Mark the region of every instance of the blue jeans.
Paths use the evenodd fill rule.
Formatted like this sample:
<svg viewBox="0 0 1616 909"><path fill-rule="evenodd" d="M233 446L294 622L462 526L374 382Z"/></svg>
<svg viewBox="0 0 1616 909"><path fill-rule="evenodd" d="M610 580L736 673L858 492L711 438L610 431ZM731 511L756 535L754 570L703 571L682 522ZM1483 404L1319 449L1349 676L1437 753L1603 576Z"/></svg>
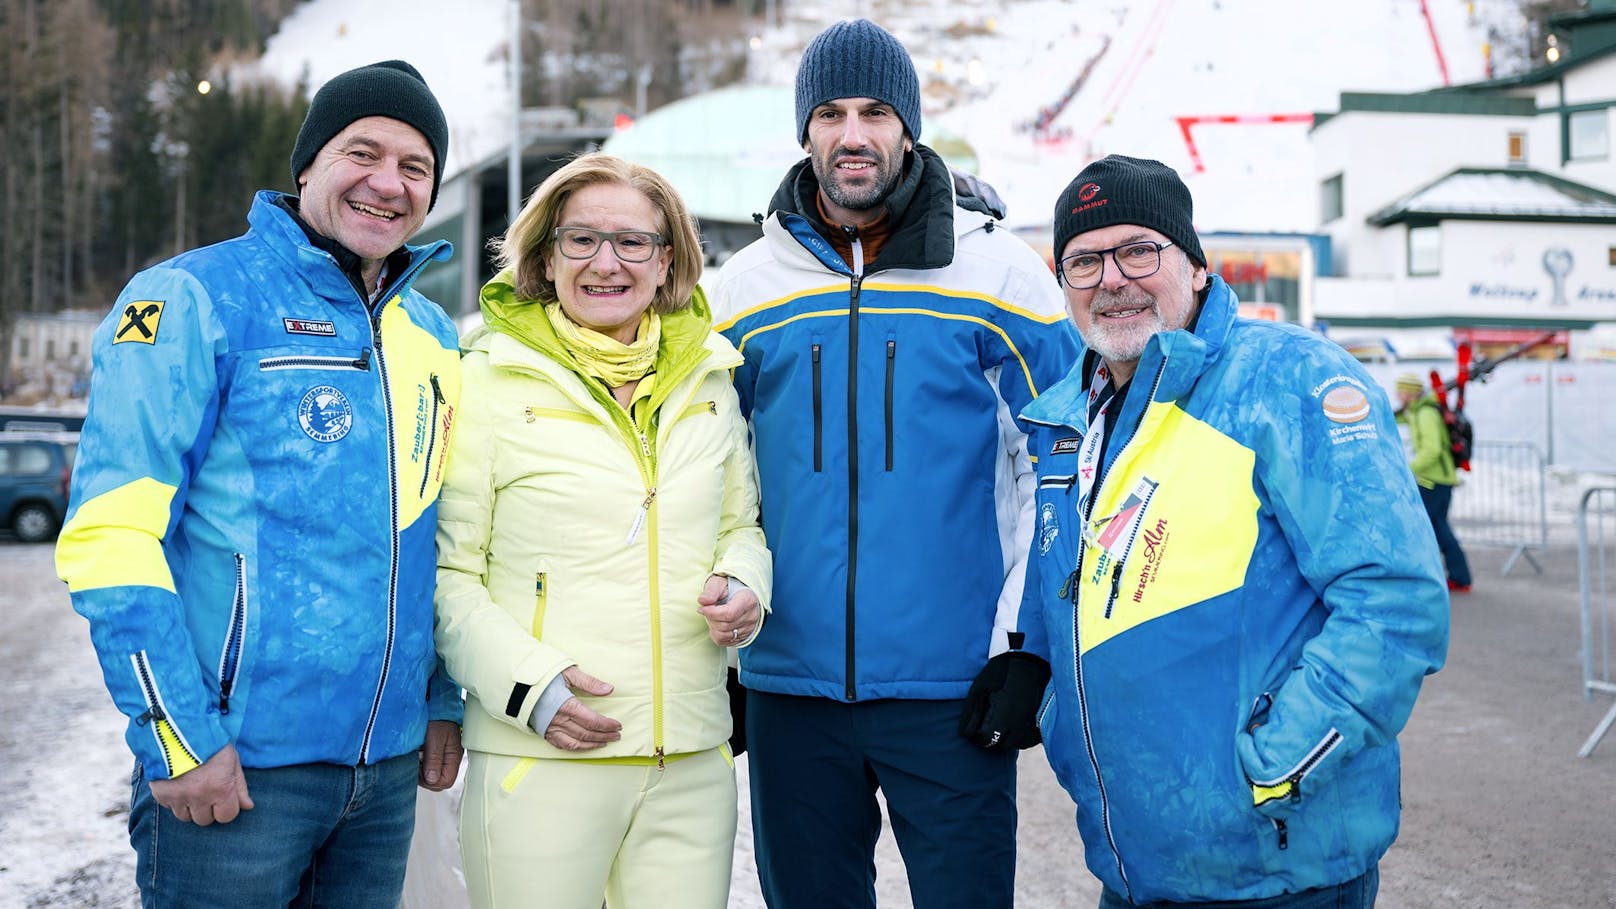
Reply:
<svg viewBox="0 0 1616 909"><path fill-rule="evenodd" d="M884 795L894 837L906 867L912 905L918 909L1009 909L1013 904L1016 822L1016 754L984 752L957 733L962 701L882 700L855 702L748 691L747 725L752 821L761 890L770 909L875 909L874 851L882 825L876 789Z"/></svg>
<svg viewBox="0 0 1616 909"><path fill-rule="evenodd" d="M1445 563L1448 579L1458 585L1471 586L1472 575L1465 555L1448 522L1448 515L1454 487L1437 484L1432 488L1419 487L1420 496L1431 523Z"/></svg>
<svg viewBox="0 0 1616 909"><path fill-rule="evenodd" d="M412 753L358 768L324 764L243 770L254 808L229 823L203 827L181 820L155 802L138 761L133 775L129 826L131 843L137 854L137 882L145 909L397 909L414 825L418 757Z"/></svg>
<svg viewBox="0 0 1616 909"><path fill-rule="evenodd" d="M1338 885L1254 900L1182 903L1174 902L1155 902L1136 905L1108 888L1103 890L1098 909L1372 909L1378 890L1378 864L1358 878Z"/></svg>

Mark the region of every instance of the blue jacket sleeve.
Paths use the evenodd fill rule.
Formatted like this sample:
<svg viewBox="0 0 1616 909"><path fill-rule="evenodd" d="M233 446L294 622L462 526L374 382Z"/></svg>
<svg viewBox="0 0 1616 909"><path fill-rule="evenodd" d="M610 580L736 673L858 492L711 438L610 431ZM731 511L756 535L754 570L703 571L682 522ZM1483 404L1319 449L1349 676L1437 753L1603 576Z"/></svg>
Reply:
<svg viewBox="0 0 1616 909"><path fill-rule="evenodd" d="M190 479L206 455L219 402L215 358L225 345L205 290L186 272L161 266L134 277L94 336L92 393L75 464L68 517L57 545L57 572L68 584L73 607L87 619L109 692L120 711L130 718L125 739L151 779L171 778L194 768L228 743L176 591L167 544L182 512Z"/></svg>
<svg viewBox="0 0 1616 909"><path fill-rule="evenodd" d="M1249 778L1259 786L1302 784L1302 776L1322 780L1361 749L1389 743L1408 720L1423 677L1443 665L1448 631L1448 605L1440 557L1404 457L1387 397L1352 359L1319 344L1298 363L1274 364L1265 371L1276 388L1314 388L1314 396L1339 388L1346 399L1362 397L1370 415L1351 425L1330 420L1321 402L1303 394L1292 425L1271 425L1258 456L1259 482L1269 498L1299 571L1321 598L1325 616L1317 633L1301 645L1296 667L1276 689L1261 723L1239 735L1237 746ZM1265 812L1284 814L1292 800L1280 798L1262 805Z"/></svg>

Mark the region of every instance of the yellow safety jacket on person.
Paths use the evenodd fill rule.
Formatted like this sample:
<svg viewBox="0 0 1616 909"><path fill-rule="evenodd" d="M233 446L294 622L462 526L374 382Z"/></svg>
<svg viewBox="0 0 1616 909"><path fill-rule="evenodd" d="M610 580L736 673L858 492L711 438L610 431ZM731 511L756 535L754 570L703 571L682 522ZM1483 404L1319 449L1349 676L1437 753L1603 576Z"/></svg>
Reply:
<svg viewBox="0 0 1616 909"><path fill-rule="evenodd" d="M475 751L548 758L660 758L716 748L731 735L724 651L711 640L696 599L712 573L735 577L769 602L772 563L761 532L755 467L728 371L742 361L732 345L712 330L705 297L698 287L690 307L663 317L651 395L630 417L600 380L578 373L538 302L517 299L508 271L483 287L484 326L464 341L462 408L440 498L436 643L452 675L468 691L464 743ZM547 684L571 664L615 686L610 696L580 698L587 706L624 724L620 740L587 752L564 752L528 727L528 717Z"/></svg>
<svg viewBox="0 0 1616 909"><path fill-rule="evenodd" d="M1418 485L1429 490L1436 485L1455 486L1459 482L1450 444L1450 436L1434 394L1426 393L1397 413L1396 420L1409 428L1412 455L1410 466Z"/></svg>

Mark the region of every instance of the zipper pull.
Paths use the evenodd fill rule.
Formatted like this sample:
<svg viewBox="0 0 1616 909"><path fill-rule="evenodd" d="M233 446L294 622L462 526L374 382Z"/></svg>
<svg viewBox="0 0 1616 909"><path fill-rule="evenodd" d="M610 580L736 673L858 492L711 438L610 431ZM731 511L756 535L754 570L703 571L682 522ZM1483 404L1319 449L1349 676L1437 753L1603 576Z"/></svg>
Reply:
<svg viewBox="0 0 1616 909"><path fill-rule="evenodd" d="M159 706L153 705L147 710L136 717L134 722L139 726L144 726L151 722L162 721L167 717Z"/></svg>
<svg viewBox="0 0 1616 909"><path fill-rule="evenodd" d="M646 434L642 432L638 434L638 436L644 456L648 458L651 456L651 452L648 440Z"/></svg>
<svg viewBox="0 0 1616 909"><path fill-rule="evenodd" d="M1075 569L1066 578L1058 591L1058 596L1062 599L1071 599L1075 602L1075 589L1077 581L1078 573Z"/></svg>
<svg viewBox="0 0 1616 909"><path fill-rule="evenodd" d="M438 403L446 403L446 397L441 389L438 376L435 372L430 375L430 383L434 392L435 398Z"/></svg>
<svg viewBox="0 0 1616 909"><path fill-rule="evenodd" d="M220 715L228 715L230 711L229 706L229 689L227 687L221 690L219 705Z"/></svg>
<svg viewBox="0 0 1616 909"><path fill-rule="evenodd" d="M1278 847L1281 851L1288 849L1288 834L1287 825L1285 821L1281 819L1273 819L1278 838Z"/></svg>
<svg viewBox="0 0 1616 909"><path fill-rule="evenodd" d="M666 767L664 749L660 746L655 749L654 755L657 761L657 767L659 771L664 771Z"/></svg>
<svg viewBox="0 0 1616 909"><path fill-rule="evenodd" d="M1114 601L1118 596L1120 592L1120 584L1123 565L1120 559L1118 560L1112 572L1110 594L1110 599Z"/></svg>
<svg viewBox="0 0 1616 909"><path fill-rule="evenodd" d="M632 543L643 526L647 516L649 508L656 495L656 488L652 487L643 501L625 541L625 545Z"/></svg>
<svg viewBox="0 0 1616 909"><path fill-rule="evenodd" d="M355 369L365 371L369 371L369 363L372 353L372 348L366 346L362 351L360 358L356 359L353 364ZM434 385L436 384L434 378Z"/></svg>
<svg viewBox="0 0 1616 909"><path fill-rule="evenodd" d="M532 406L528 406L523 409L526 422L530 423L534 422L536 418L534 414Z"/></svg>

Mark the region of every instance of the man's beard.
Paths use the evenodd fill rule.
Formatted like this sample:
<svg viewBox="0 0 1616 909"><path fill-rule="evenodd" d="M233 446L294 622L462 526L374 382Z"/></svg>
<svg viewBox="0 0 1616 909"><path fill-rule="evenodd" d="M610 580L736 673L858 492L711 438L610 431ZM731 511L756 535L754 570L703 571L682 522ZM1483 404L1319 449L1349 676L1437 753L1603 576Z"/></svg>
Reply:
<svg viewBox="0 0 1616 909"><path fill-rule="evenodd" d="M879 149L871 149L863 153L854 153L842 148L834 148L828 156L815 155L812 159L813 169L821 189L833 204L850 211L867 211L878 207L897 185L902 175L902 154L890 155ZM842 156L859 157L871 157L875 159L873 180L858 186L847 186L836 179L839 173L834 162Z"/></svg>
<svg viewBox="0 0 1616 909"><path fill-rule="evenodd" d="M1150 338L1155 334L1169 330L1153 295L1132 288L1120 293L1098 290L1090 303L1090 325L1082 337L1087 346L1099 353L1104 360L1110 363L1134 363L1141 357ZM1141 308L1147 311L1148 321L1136 321L1124 325L1112 324L1099 312L1110 309L1126 309Z"/></svg>

